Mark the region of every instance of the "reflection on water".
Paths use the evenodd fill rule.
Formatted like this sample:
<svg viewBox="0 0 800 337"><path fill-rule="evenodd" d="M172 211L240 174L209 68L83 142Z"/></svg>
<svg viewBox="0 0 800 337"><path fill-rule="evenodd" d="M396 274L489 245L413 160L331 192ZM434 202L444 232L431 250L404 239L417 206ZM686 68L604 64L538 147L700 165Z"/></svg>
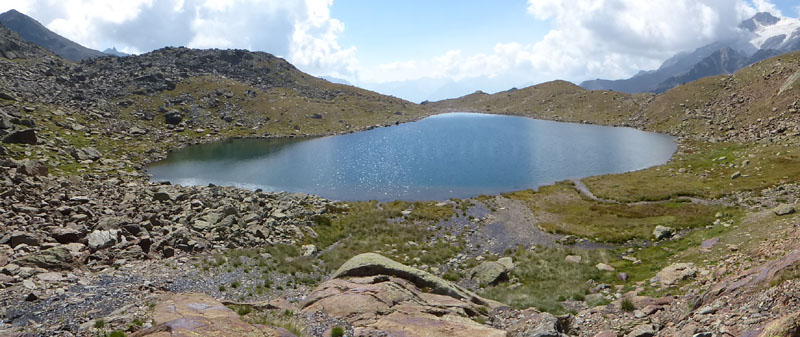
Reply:
<svg viewBox="0 0 800 337"><path fill-rule="evenodd" d="M676 148L673 137L630 129L535 120L521 117L456 113L434 116L417 122L345 135L309 139L237 140L189 147L173 153L164 161L157 163L148 169L154 180L168 180L177 184L206 184L231 185L275 191L306 192L333 199L349 200L442 199L497 193L536 187L565 179L635 170L661 164L667 161Z"/></svg>

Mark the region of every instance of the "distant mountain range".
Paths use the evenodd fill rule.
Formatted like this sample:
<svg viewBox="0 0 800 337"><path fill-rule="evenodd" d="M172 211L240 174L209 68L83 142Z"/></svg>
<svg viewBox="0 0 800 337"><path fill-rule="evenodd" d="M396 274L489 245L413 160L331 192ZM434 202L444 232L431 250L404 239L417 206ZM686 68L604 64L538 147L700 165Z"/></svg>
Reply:
<svg viewBox="0 0 800 337"><path fill-rule="evenodd" d="M67 60L76 61L92 58L112 55L119 56L111 53L105 53L85 47L53 32L34 19L13 9L1 14L0 15L0 24L16 32L25 40L40 46Z"/></svg>
<svg viewBox="0 0 800 337"><path fill-rule="evenodd" d="M691 52L680 53L665 61L657 70L641 71L629 79L615 80L598 79L583 82L579 86L591 90L612 90L629 93L651 92L656 93L664 92L678 85L690 82L705 77L723 74L731 74L744 67L762 60L788 52L800 50L800 20L791 18L779 18L763 11L738 25L742 30L742 35L735 39L717 42L701 47Z"/></svg>

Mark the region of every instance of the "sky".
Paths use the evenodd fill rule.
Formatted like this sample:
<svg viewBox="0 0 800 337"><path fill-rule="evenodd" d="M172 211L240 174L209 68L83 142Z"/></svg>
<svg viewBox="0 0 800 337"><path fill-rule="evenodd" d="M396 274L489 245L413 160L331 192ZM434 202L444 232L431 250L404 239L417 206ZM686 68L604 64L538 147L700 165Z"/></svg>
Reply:
<svg viewBox="0 0 800 337"><path fill-rule="evenodd" d="M36 19L53 31L90 48L101 50L112 47L127 53L143 53L166 46L185 46L197 48L240 48L271 53L284 58L302 70L313 75L344 80L354 85L416 101L458 96L477 90L492 92L559 79L575 82L597 78L616 79L629 77L641 70L655 69L666 59L681 51L689 51L712 42L736 36L739 23L760 11L796 18L800 10L798 0L473 0L405 0L399 1L351 0L2 0L0 11L15 9Z"/></svg>

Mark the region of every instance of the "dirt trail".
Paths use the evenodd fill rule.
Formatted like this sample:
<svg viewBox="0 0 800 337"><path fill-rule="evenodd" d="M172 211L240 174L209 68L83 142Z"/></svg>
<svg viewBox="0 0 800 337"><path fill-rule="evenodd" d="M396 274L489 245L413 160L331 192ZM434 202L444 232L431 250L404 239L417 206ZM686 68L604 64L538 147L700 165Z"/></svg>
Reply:
<svg viewBox="0 0 800 337"><path fill-rule="evenodd" d="M652 204L665 202L663 201L642 201L630 203L625 203L614 200L600 198L593 194L585 184L579 179L573 179L572 181L579 192L591 200L606 203L611 203L633 205ZM709 205L714 205L731 206L732 203L720 200L710 200L694 197L682 196L675 199L680 200L686 200L694 204Z"/></svg>
<svg viewBox="0 0 800 337"><path fill-rule="evenodd" d="M529 248L536 245L545 246L560 246L559 241L564 235L553 234L545 232L538 227L538 222L535 216L528 207L518 200L509 199L501 196L496 196L493 200L496 210L485 218L484 225L479 228L477 238L486 238L482 245L491 252L501 254L507 249L513 249L519 246ZM606 246L591 242L583 242L569 247L588 249L601 248Z"/></svg>

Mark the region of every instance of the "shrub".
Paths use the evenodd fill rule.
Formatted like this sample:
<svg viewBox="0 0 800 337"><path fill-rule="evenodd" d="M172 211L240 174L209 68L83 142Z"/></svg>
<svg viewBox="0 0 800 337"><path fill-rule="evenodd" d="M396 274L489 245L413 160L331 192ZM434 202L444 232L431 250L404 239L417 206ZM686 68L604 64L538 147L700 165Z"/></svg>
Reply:
<svg viewBox="0 0 800 337"><path fill-rule="evenodd" d="M344 329L342 328L343 327L337 326L331 329L331 337L343 337L344 335Z"/></svg>

